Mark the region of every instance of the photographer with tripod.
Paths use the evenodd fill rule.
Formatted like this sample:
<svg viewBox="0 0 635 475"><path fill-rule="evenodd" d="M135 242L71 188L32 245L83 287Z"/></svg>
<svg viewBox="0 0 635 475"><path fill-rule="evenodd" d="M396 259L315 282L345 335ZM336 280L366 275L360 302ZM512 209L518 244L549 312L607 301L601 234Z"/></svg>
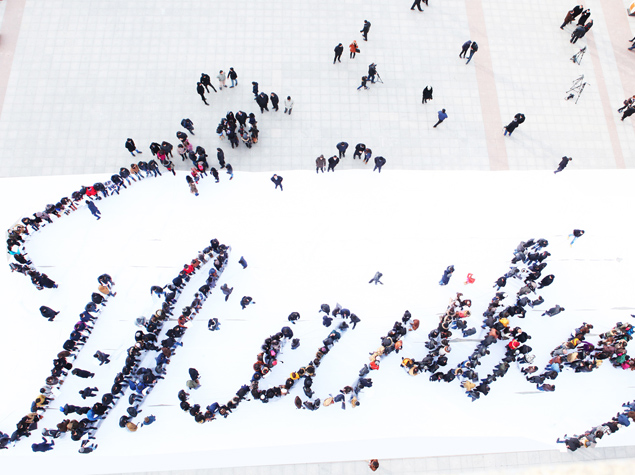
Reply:
<svg viewBox="0 0 635 475"><path fill-rule="evenodd" d="M384 82L381 79L381 78L377 72L377 67L376 63L371 63L369 66L367 77L370 82L374 84L375 82L375 77L377 77L378 81L382 83Z"/></svg>

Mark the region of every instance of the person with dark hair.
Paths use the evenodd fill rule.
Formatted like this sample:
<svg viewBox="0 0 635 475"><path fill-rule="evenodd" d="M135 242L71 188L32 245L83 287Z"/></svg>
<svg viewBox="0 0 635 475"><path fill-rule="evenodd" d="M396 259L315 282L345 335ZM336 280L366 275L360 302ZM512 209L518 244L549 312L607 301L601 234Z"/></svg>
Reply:
<svg viewBox="0 0 635 475"><path fill-rule="evenodd" d="M262 92L256 96L256 101L260 108L262 114L265 110L269 112L268 106L269 98L267 94L263 92Z"/></svg>
<svg viewBox="0 0 635 475"><path fill-rule="evenodd" d="M540 289L547 286L551 285L555 277L553 274L551 274L546 276L545 276L539 283L537 288Z"/></svg>
<svg viewBox="0 0 635 475"><path fill-rule="evenodd" d="M447 285L454 271L454 265L449 265L444 272L442 277L439 283L439 285Z"/></svg>
<svg viewBox="0 0 635 475"><path fill-rule="evenodd" d="M343 52L344 49L342 43L339 43L334 49L335 55L333 63L334 65L336 61L341 62L341 56Z"/></svg>
<svg viewBox="0 0 635 475"><path fill-rule="evenodd" d="M564 170L568 164L572 159L572 158L564 156L561 160L556 171L554 171L554 175L555 174Z"/></svg>
<svg viewBox="0 0 635 475"><path fill-rule="evenodd" d="M382 168L386 163L386 159L382 156L376 156L374 160L375 166L373 170L373 172L378 169L378 173L380 173Z"/></svg>
<svg viewBox="0 0 635 475"><path fill-rule="evenodd" d="M383 285L383 284L380 280L383 274L382 273L378 271L379 272L376 272L374 276L369 282L370 283L374 283L376 286L378 283Z"/></svg>
<svg viewBox="0 0 635 475"><path fill-rule="evenodd" d="M202 73L200 79L200 83L204 86L205 86L206 91L209 92L208 86L209 87L210 87L215 91L213 92L217 92L217 91L211 82L211 79L209 75L205 73Z"/></svg>
<svg viewBox="0 0 635 475"><path fill-rule="evenodd" d="M230 88L232 88L238 85L237 78L238 77L233 67L230 67L228 75L231 81L232 86L231 84Z"/></svg>
<svg viewBox="0 0 635 475"><path fill-rule="evenodd" d="M423 10L421 7L421 0L414 0L413 4L411 8L411 10L414 10L416 6L420 12L423 12Z"/></svg>
<svg viewBox="0 0 635 475"><path fill-rule="evenodd" d="M196 87L197 92L200 96L205 105L209 105L205 97L205 89L202 83L201 82L197 82L197 89Z"/></svg>
<svg viewBox="0 0 635 475"><path fill-rule="evenodd" d="M300 318L300 314L297 312L292 312L288 317L288 321L289 321L293 324L295 324L297 320L301 319Z"/></svg>
<svg viewBox="0 0 635 475"><path fill-rule="evenodd" d="M225 168L225 159L224 152L221 148L217 148L217 158L221 169Z"/></svg>
<svg viewBox="0 0 635 475"><path fill-rule="evenodd" d="M320 155L316 160L316 173L319 173L319 171L323 171L321 172L324 173L324 168L326 164L326 160L323 155Z"/></svg>
<svg viewBox="0 0 635 475"><path fill-rule="evenodd" d="M72 370L72 374L85 379L94 377L94 373L82 369L76 368Z"/></svg>
<svg viewBox="0 0 635 475"><path fill-rule="evenodd" d="M435 128L440 124L446 119L448 118L448 116L445 109L442 109L442 110L438 112L438 119L437 123L432 127Z"/></svg>
<svg viewBox="0 0 635 475"><path fill-rule="evenodd" d="M282 183L283 179L282 177L276 174L275 174L271 177L271 181L275 184L275 188L276 190L279 186L282 192L283 190Z"/></svg>
<svg viewBox="0 0 635 475"><path fill-rule="evenodd" d="M548 315L548 316L552 317L560 313L565 310L565 308L560 306L561 305L556 305L556 306L549 309L542 314L542 316Z"/></svg>
<svg viewBox="0 0 635 475"><path fill-rule="evenodd" d="M45 306L41 306L39 310L43 317L47 319L52 322L55 319L56 315L60 313L60 312L54 310L49 307Z"/></svg>
<svg viewBox="0 0 635 475"><path fill-rule="evenodd" d="M365 144L361 143L359 143L355 146L355 150L353 158L354 159L359 158L360 160L363 153L364 153L366 148Z"/></svg>
<svg viewBox="0 0 635 475"><path fill-rule="evenodd" d="M571 233L568 237L570 238L573 237L573 239L570 244L571 247L576 240L576 239L584 235L585 231L583 230L578 229L574 229L572 235Z"/></svg>
<svg viewBox="0 0 635 475"><path fill-rule="evenodd" d="M362 35L364 40L367 41L368 39L368 35L371 25L371 24L368 20L364 20L364 22L363 29L359 31L363 34Z"/></svg>
<svg viewBox="0 0 635 475"><path fill-rule="evenodd" d="M424 104L428 101L433 99L433 88L429 86L426 86L423 91L422 94L422 104Z"/></svg>
<svg viewBox="0 0 635 475"><path fill-rule="evenodd" d="M143 153L137 149L133 139L129 138L128 137L125 143L125 148L131 153L134 158L135 155L134 151L135 152L140 153Z"/></svg>
<svg viewBox="0 0 635 475"><path fill-rule="evenodd" d="M273 92L270 93L270 98L273 110L275 111L279 111L279 105L278 107L279 101L279 97Z"/></svg>
<svg viewBox="0 0 635 475"><path fill-rule="evenodd" d="M294 102L289 95L287 97L284 104L285 108L284 113L289 113L287 114L291 115L294 103Z"/></svg>
<svg viewBox="0 0 635 475"><path fill-rule="evenodd" d="M79 393L82 397L82 399L85 399L89 397L93 397L96 395L92 393L99 391L97 387L91 388L92 387L87 387L82 390L79 391Z"/></svg>
<svg viewBox="0 0 635 475"><path fill-rule="evenodd" d="M54 440L49 443L43 436L42 438L43 442L39 443L35 443L31 445L33 453L34 452L45 452L53 449L54 444Z"/></svg>
<svg viewBox="0 0 635 475"><path fill-rule="evenodd" d="M459 57L465 59L467 52L469 49L472 43L471 40L467 40L462 46L461 53L460 51Z"/></svg>
<svg viewBox="0 0 635 475"><path fill-rule="evenodd" d="M99 209L97 207L92 200L88 200L87 203L88 208L93 216L95 216L99 221L101 218L101 213Z"/></svg>
<svg viewBox="0 0 635 475"><path fill-rule="evenodd" d="M333 156L328 159L328 164L327 173L330 171L335 171L335 167L336 167L340 160L338 157L334 156Z"/></svg>
<svg viewBox="0 0 635 475"><path fill-rule="evenodd" d="M249 296L245 296L241 299L240 303L243 310L250 304L255 304L256 302Z"/></svg>
<svg viewBox="0 0 635 475"><path fill-rule="evenodd" d="M336 147L339 152L339 158L345 158L345 154L347 149L349 145L347 142L341 142L336 145Z"/></svg>
<svg viewBox="0 0 635 475"><path fill-rule="evenodd" d="M591 14L590 11L591 10L587 8L587 9L583 11L578 20L577 24L580 26L584 26L586 22L589 18Z"/></svg>
<svg viewBox="0 0 635 475"><path fill-rule="evenodd" d="M466 63L466 66L470 62L473 56L478 50L478 45L475 41L473 42L472 43L470 49L470 53Z"/></svg>

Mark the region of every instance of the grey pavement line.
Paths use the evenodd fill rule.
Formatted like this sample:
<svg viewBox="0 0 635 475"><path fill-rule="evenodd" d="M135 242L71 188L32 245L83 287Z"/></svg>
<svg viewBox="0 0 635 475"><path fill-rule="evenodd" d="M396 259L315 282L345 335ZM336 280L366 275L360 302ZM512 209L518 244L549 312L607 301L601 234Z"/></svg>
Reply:
<svg viewBox="0 0 635 475"><path fill-rule="evenodd" d="M631 37L631 30L629 24L629 19L627 11L622 0L603 0L602 6L606 24L608 28L609 37L613 48L617 67L624 92L624 99L635 94L635 72L632 65L634 60L635 53L627 49L628 41ZM632 125L635 129L635 121L631 120Z"/></svg>
<svg viewBox="0 0 635 475"><path fill-rule="evenodd" d="M441 474L446 473L486 473L512 469L517 470L523 468L549 467L549 473L558 473L558 467L562 467L562 473L571 473L569 467L583 463L632 459L635 454L635 446L624 446L622 447L607 447L584 449L574 452L554 450L519 452L508 452L445 456L391 458L379 459L381 471L386 474L421 473ZM166 472L130 472L135 475L156 474L164 473L197 475L210 474L230 474L235 475L260 472L265 473L318 473L322 474L347 473L346 469L352 469L351 464L360 465L359 469L368 464L368 460L348 460L346 461L295 463L291 464L238 466L229 467L173 470ZM409 461L410 469L404 466L405 461ZM351 470L352 474L364 470ZM307 470L313 466L316 470ZM306 470L299 470L303 466Z"/></svg>
<svg viewBox="0 0 635 475"><path fill-rule="evenodd" d="M9 0L6 5L0 29L0 117L2 114L4 101L7 89L20 29L26 0Z"/></svg>
<svg viewBox="0 0 635 475"><path fill-rule="evenodd" d="M596 79L598 83L597 88L600 97L610 139L617 168L625 169L625 162L617 129L614 118L614 114L611 105L607 87L593 33L590 30L587 36L587 43L592 61Z"/></svg>
<svg viewBox="0 0 635 475"><path fill-rule="evenodd" d="M494 75L493 66L486 29L482 0L465 0L471 40L476 41L479 47L471 63L475 67L482 114L490 165L490 170L509 170L507 151L502 132L503 127Z"/></svg>

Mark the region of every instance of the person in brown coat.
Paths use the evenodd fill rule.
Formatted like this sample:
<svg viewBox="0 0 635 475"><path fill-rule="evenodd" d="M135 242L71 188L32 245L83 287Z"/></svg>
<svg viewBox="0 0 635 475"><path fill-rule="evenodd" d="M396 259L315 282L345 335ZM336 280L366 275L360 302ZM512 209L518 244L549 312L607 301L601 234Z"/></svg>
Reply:
<svg viewBox="0 0 635 475"><path fill-rule="evenodd" d="M379 463L377 459L371 459L369 462L369 467L372 471L376 471L379 467Z"/></svg>

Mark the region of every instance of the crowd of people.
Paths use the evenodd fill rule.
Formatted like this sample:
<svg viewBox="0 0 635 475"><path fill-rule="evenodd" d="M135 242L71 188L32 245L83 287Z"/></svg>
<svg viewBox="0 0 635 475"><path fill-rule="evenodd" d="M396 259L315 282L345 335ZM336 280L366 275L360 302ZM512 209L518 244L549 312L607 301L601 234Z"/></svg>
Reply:
<svg viewBox="0 0 635 475"><path fill-rule="evenodd" d="M287 343L291 341L291 350L297 349L300 345L300 340L294 337L292 329L286 325L280 331L266 338L253 366L253 374L249 383L241 386L234 397L225 404L221 404L216 401L203 407L199 404L191 404L189 400L190 394L184 389L180 390L178 394L181 409L191 415L197 423L203 423L215 420L217 416L227 417L242 401L257 400L263 403L267 403L276 398L285 396L302 379L303 392L310 399L303 402L298 395L295 399L296 407L312 410L318 409L321 403L319 398L312 400L314 393L311 388L314 377L324 355L326 355L340 339L342 335L349 327L345 320L350 318L354 328L359 319L347 309L337 305L333 312L333 316L342 318L336 330L331 330L317 351L314 359L290 374L285 383L266 388L262 387L265 379L275 368L278 363L279 356ZM299 312L292 312L287 319L294 324L300 317ZM321 310L326 308L330 311L328 304L323 304Z"/></svg>
<svg viewBox="0 0 635 475"><path fill-rule="evenodd" d="M135 333L135 345L129 348L125 366L115 379L112 394L119 395L126 386L131 390L128 400L127 415L122 416L119 421L119 426L134 433L140 425L133 421L141 411L140 407L158 380L163 378L167 371L166 367L178 347L184 345L181 341L188 327L188 323L197 315L216 284L227 264L231 248L221 243L216 239L212 239L209 246L205 247L191 262L186 264L172 282L164 286L152 286L150 291L163 299L162 305L149 320L142 318L138 319L137 324L141 329ZM186 285L209 261L210 267L206 281L194 295L190 304L184 307L177 319L177 324L164 332L164 339L160 340L163 327L174 315L174 308L182 291ZM144 355L151 351L156 352L155 366L151 368L140 366ZM199 387L198 372L194 369L190 371L192 387Z"/></svg>
<svg viewBox="0 0 635 475"><path fill-rule="evenodd" d="M10 435L0 433L0 448L6 448L10 442L15 443L24 437L29 437L33 431L37 429L38 422L59 394L62 385L69 375L84 378L91 378L95 374L81 368L73 367L73 363L90 336L100 312L105 305L109 297L116 295L111 291L115 283L109 274L103 274L98 277L98 292L94 292L83 310L79 315L79 320L74 326L72 331L54 360L50 373L41 389L39 394L32 403L31 412L22 418L16 425L16 430ZM95 422L104 414L104 408L98 403L91 406L77 406L66 404L59 409L66 415L73 413L85 416L79 419L66 420L57 425L57 429L43 429L43 436L57 438L69 431L72 441L88 440L89 432L94 426ZM45 441L41 443L32 444L32 451L48 451L55 443ZM107 361L109 356L102 352L97 352L96 357L102 361ZM91 394L90 388L86 388L85 392Z"/></svg>
<svg viewBox="0 0 635 475"><path fill-rule="evenodd" d="M234 112L230 111L223 117L215 130L221 140L226 137L232 148L237 148L241 142L249 149L252 148L253 144L257 144L259 139L259 130L257 126L257 121L253 112L248 114L243 111Z"/></svg>

